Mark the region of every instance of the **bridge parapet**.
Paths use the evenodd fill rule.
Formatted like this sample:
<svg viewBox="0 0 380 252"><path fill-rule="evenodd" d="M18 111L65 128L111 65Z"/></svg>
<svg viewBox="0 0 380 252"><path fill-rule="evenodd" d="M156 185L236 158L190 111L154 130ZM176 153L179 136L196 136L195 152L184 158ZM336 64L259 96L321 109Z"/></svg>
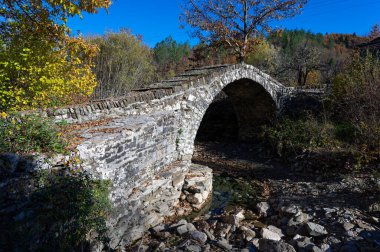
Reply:
<svg viewBox="0 0 380 252"><path fill-rule="evenodd" d="M133 90L124 96L92 101L82 104L53 109L48 109L42 112L45 116L53 118L57 121L65 120L71 123L90 121L106 117L111 117L115 114L121 114L127 110L139 109L141 103L148 104L155 100L160 100L185 91L189 89L212 84L214 79L235 71L247 71L252 72L260 78L267 80L276 90L279 97L290 93L295 89L286 87L265 73L252 66L244 64L237 64L235 65L222 65L209 67L195 68L187 71L168 80L161 81L160 83L155 83L145 88Z"/></svg>

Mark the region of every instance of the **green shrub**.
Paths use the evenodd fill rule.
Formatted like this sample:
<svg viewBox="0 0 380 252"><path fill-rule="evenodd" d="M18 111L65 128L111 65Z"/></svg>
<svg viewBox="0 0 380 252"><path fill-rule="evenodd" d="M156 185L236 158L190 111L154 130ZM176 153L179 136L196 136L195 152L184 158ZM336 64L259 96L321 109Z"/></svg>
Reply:
<svg viewBox="0 0 380 252"><path fill-rule="evenodd" d="M347 122L335 122L331 120L323 120L310 116L304 118L294 119L284 118L272 126L263 126L263 138L269 142L277 153L288 161L293 162L294 158L299 161L306 158L305 164L309 165L313 163L321 168L324 161L327 171L332 167L339 168L344 167L348 169L360 169L371 163L375 163L379 156L379 149L371 147L370 142L365 140L360 131L353 125ZM374 137L379 133L373 132Z"/></svg>
<svg viewBox="0 0 380 252"><path fill-rule="evenodd" d="M61 138L58 129L50 120L34 115L21 116L17 115L9 115L0 119L0 153L6 153L29 154L33 152L49 152L60 153L64 152L65 144Z"/></svg>
<svg viewBox="0 0 380 252"><path fill-rule="evenodd" d="M339 123L335 125L334 134L338 140L343 141L349 143L354 143L355 139L355 138L358 134L357 130L356 129L352 124L348 123Z"/></svg>
<svg viewBox="0 0 380 252"><path fill-rule="evenodd" d="M89 237L96 238L105 243L108 242L106 234L106 220L110 209L110 205L108 197L109 193L110 182L105 180L94 180L87 174L83 172L76 172L67 174L63 171L57 172L49 172L45 171L38 174L33 183L35 187L32 193L26 197L19 197L19 202L15 202L15 205L22 204L22 210L25 214L17 214L15 218L6 218L8 223L4 224L9 227L3 235L7 238L2 243L2 247L9 250L26 251L72 251L83 250Z"/></svg>
<svg viewBox="0 0 380 252"><path fill-rule="evenodd" d="M283 155L298 154L307 150L319 148L327 148L331 149L339 146L339 142L334 138L334 126L328 122L323 122L309 115L308 117L299 119L293 119L285 118L278 122L273 126L264 126L263 133L265 138L269 139L270 143L275 147L278 154Z"/></svg>

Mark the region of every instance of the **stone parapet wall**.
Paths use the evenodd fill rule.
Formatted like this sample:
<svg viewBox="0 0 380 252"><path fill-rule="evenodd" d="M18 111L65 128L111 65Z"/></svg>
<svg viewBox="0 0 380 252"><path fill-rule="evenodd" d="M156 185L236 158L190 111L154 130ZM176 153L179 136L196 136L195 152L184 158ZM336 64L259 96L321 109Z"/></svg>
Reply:
<svg viewBox="0 0 380 252"><path fill-rule="evenodd" d="M151 104L155 100L160 100L183 93L190 89L209 85L219 78L229 75L229 73L237 72L241 75L247 75L248 71L250 76L255 76L255 81L262 83L268 83L270 94L277 97L290 93L294 89L285 87L270 76L252 66L244 64L238 64L236 65L226 65L200 68L189 70L182 74L168 80L153 84L147 88L132 91L125 96L93 101L85 104L54 109L48 109L42 112L45 116L53 118L57 121L65 120L70 123L82 122L94 120L114 114L119 114L129 110L140 109L141 104Z"/></svg>

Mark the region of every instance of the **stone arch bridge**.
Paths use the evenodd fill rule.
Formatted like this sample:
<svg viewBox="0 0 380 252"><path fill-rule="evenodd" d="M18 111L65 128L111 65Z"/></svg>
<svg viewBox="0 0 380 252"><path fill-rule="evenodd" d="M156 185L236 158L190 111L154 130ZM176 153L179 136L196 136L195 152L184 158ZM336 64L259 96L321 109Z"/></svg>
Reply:
<svg viewBox="0 0 380 252"><path fill-rule="evenodd" d="M236 114L240 139L250 139L257 124L274 116L284 110L289 102L301 92L284 86L266 74L249 65L238 64L192 69L170 80L155 84L148 88L130 92L127 96L113 99L97 101L87 104L72 107L46 111L46 116L51 117L58 121L64 120L70 123L80 123L87 126L76 132L82 140L76 148L86 170L98 178L111 180L113 185L111 191L110 198L113 205L113 211L109 221L111 240L111 245L128 243L141 236L146 229L160 223L164 217L173 215L178 204L185 178L189 171L194 147L194 142L199 126L206 111L217 95L223 91L230 99Z"/></svg>

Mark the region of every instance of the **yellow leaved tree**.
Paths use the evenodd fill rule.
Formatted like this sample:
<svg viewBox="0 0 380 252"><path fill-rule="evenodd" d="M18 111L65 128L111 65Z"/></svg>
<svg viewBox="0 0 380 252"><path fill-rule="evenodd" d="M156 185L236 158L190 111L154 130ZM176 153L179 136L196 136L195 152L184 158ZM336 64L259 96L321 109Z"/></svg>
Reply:
<svg viewBox="0 0 380 252"><path fill-rule="evenodd" d="M97 51L97 47L87 43L83 38L71 36L70 30L66 25L68 18L79 15L84 12L95 13L101 8L108 8L111 3L110 0L0 0L0 111L10 111L50 107L84 101L92 92L96 84L96 79L91 70Z"/></svg>

